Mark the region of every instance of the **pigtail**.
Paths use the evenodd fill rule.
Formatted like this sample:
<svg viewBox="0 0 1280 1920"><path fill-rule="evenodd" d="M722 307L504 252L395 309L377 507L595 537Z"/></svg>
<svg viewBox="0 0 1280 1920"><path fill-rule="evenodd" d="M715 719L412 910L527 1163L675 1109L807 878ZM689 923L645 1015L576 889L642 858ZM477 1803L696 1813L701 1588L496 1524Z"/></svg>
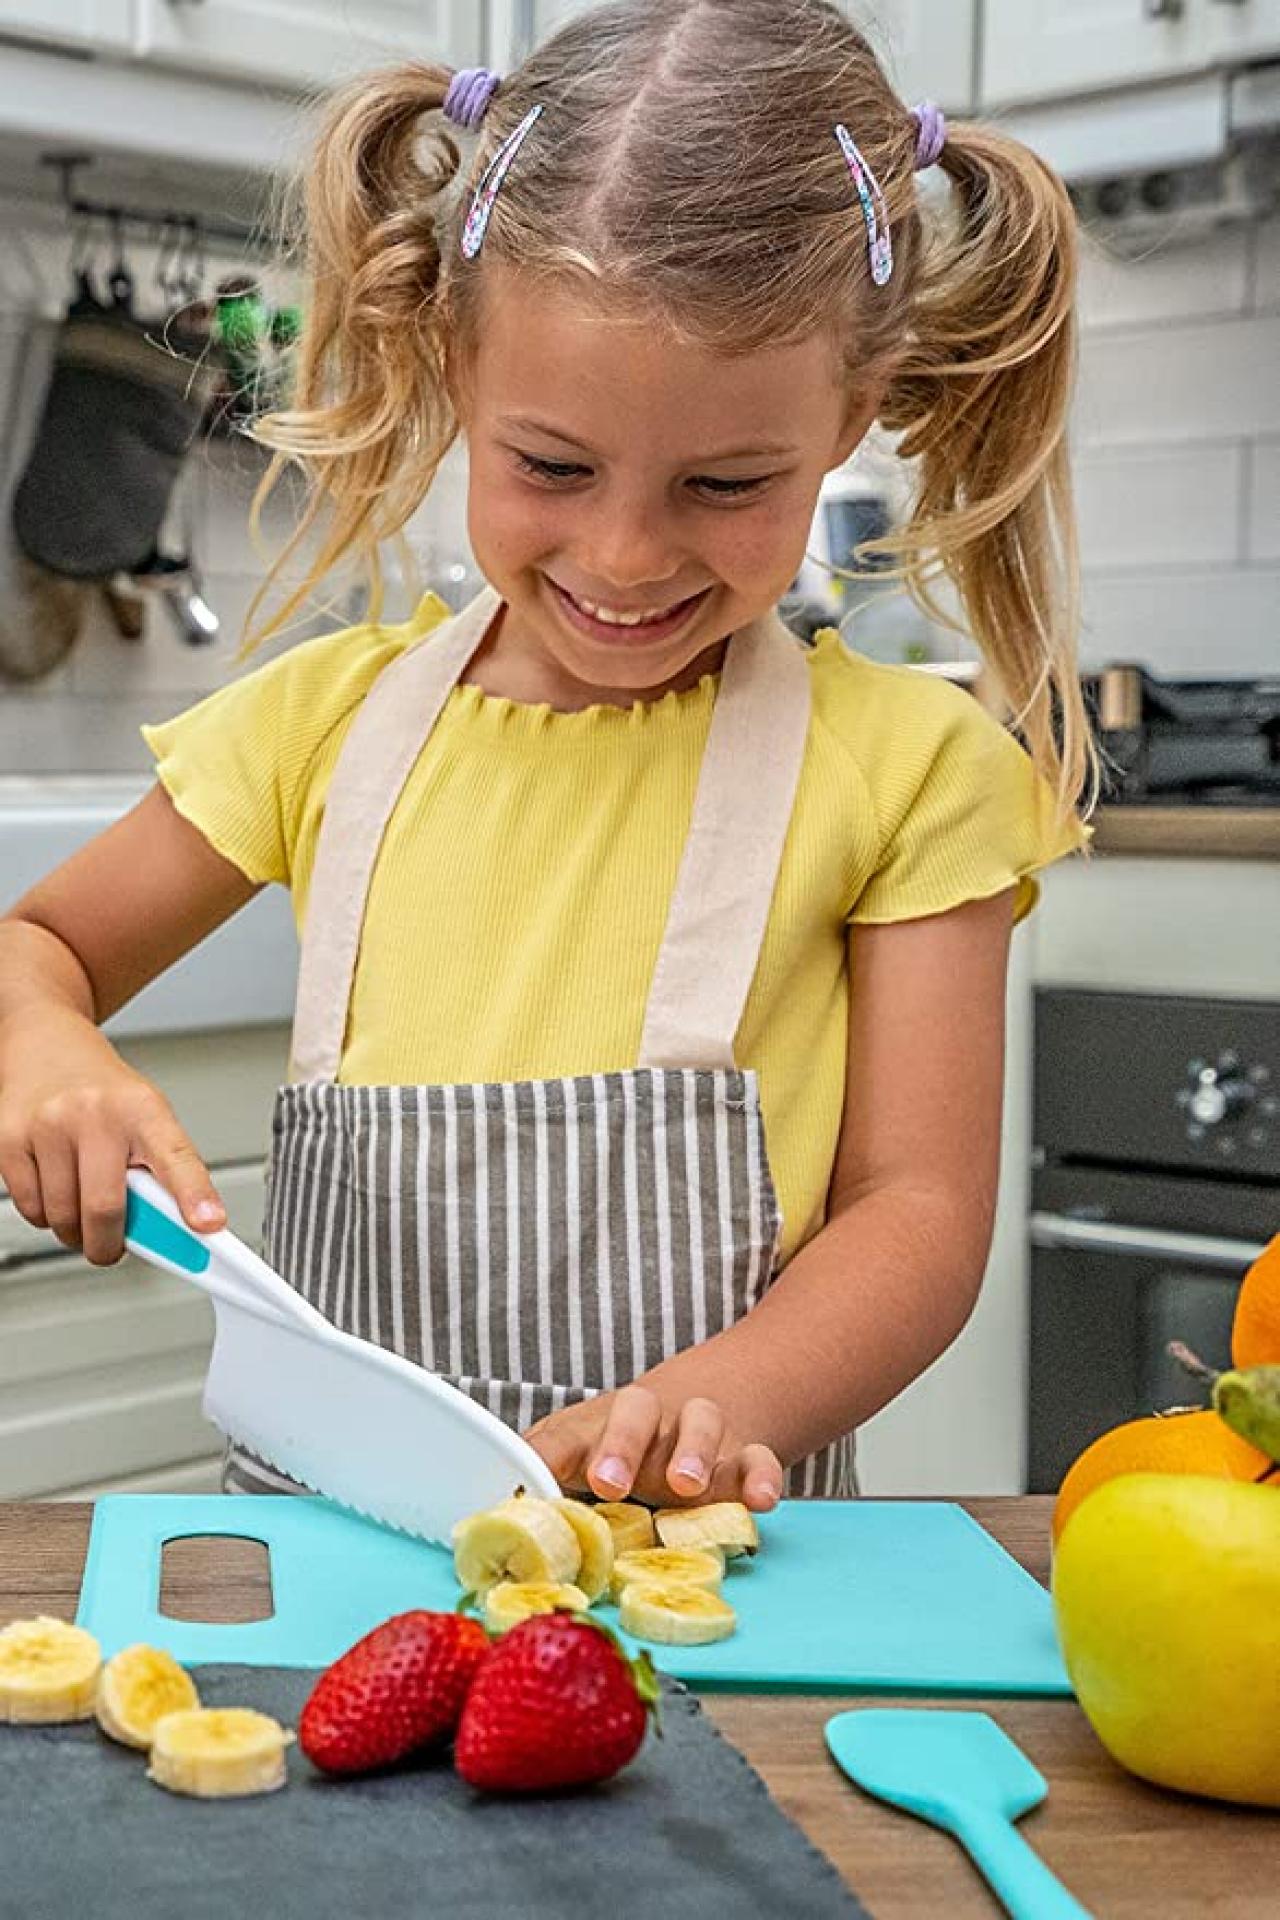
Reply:
<svg viewBox="0 0 1280 1920"><path fill-rule="evenodd" d="M365 561L375 620L381 597L377 544L400 529L421 500L458 431L446 388L446 330L441 301L440 200L460 170L460 151L446 130L424 131L422 117L441 108L452 76L446 68L413 64L362 77L332 102L299 194L304 204L305 324L297 355L293 405L258 420L253 436L276 451L255 502L256 517L267 494L290 462L303 468L310 494L301 522L249 608L250 646L283 626L306 600L312 585L349 556ZM291 558L305 544L309 547L307 576L260 625L257 613Z"/></svg>
<svg viewBox="0 0 1280 1920"><path fill-rule="evenodd" d="M954 186L952 215L928 222L907 335L880 414L885 426L901 435L901 452L918 463L920 485L914 513L907 526L876 544L901 560L913 595L931 617L949 619L934 590L943 570L959 590L968 626L992 669L1032 758L1053 785L1063 812L1092 803L1096 793L1096 760L1080 690L1075 654L1078 613L1078 571L1066 435L1074 362L1075 218L1061 181L1032 151L987 126L965 123L951 130L939 162Z"/></svg>

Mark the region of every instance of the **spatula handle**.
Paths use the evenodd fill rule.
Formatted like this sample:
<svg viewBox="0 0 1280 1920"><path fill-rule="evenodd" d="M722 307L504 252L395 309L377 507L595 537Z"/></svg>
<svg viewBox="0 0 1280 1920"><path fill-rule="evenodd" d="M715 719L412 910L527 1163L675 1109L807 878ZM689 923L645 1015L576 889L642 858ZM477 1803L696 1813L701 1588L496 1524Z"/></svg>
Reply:
<svg viewBox="0 0 1280 1920"><path fill-rule="evenodd" d="M953 1830L1014 1920L1093 1920L1089 1914L1072 1896L1008 1820L975 1808L956 1809Z"/></svg>

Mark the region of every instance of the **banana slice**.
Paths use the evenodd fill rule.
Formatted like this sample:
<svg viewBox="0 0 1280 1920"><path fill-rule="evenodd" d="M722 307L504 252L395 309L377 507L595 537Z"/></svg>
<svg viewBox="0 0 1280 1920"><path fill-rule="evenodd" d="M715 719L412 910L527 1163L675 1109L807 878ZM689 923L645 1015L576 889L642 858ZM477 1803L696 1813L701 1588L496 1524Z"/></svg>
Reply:
<svg viewBox="0 0 1280 1920"><path fill-rule="evenodd" d="M102 1669L97 1688L96 1717L103 1731L122 1744L145 1751L150 1749L156 1722L166 1714L200 1707L199 1694L189 1674L167 1652L138 1643L115 1654Z"/></svg>
<svg viewBox="0 0 1280 1920"><path fill-rule="evenodd" d="M736 1628L736 1614L720 1595L699 1587L641 1580L625 1587L619 1600L619 1622L623 1629L637 1639L672 1645L702 1645L729 1637Z"/></svg>
<svg viewBox="0 0 1280 1920"><path fill-rule="evenodd" d="M240 1796L268 1793L286 1785L285 1749L295 1738L269 1716L250 1709L195 1709L175 1711L161 1717L154 1728L147 1776L169 1791L201 1798Z"/></svg>
<svg viewBox="0 0 1280 1920"><path fill-rule="evenodd" d="M657 1536L663 1546L685 1548L718 1548L728 1559L755 1553L759 1546L759 1535L754 1517L743 1504L736 1502L720 1502L697 1507L662 1509L653 1517Z"/></svg>
<svg viewBox="0 0 1280 1920"><path fill-rule="evenodd" d="M620 1554L615 1561L611 1582L611 1595L616 1601L627 1586L642 1580L666 1586L672 1584L717 1590L724 1576L724 1562L718 1551L699 1549L672 1549L658 1547Z"/></svg>
<svg viewBox="0 0 1280 1920"><path fill-rule="evenodd" d="M576 1500L562 1499L552 1503L569 1524L577 1538L581 1556L580 1566L575 1577L575 1583L592 1603L604 1593L608 1587L615 1557L614 1535L608 1523L600 1517L598 1509Z"/></svg>
<svg viewBox="0 0 1280 1920"><path fill-rule="evenodd" d="M12 1622L0 1631L0 1722L36 1724L78 1721L92 1718L101 1664L101 1648L92 1634L61 1619L43 1616Z"/></svg>
<svg viewBox="0 0 1280 1920"><path fill-rule="evenodd" d="M531 1617L564 1609L580 1612L587 1611L590 1603L585 1592L576 1585L502 1581L488 1590L484 1604L484 1625L491 1633L501 1634Z"/></svg>
<svg viewBox="0 0 1280 1920"><path fill-rule="evenodd" d="M648 1508L634 1502L601 1502L594 1506L593 1512L607 1523L612 1534L615 1554L654 1547L657 1543L652 1512Z"/></svg>
<svg viewBox="0 0 1280 1920"><path fill-rule="evenodd" d="M574 1581L582 1559L577 1533L552 1501L526 1495L516 1495L488 1510L461 1520L453 1530L455 1574L465 1592L482 1594L503 1579L556 1585Z"/></svg>

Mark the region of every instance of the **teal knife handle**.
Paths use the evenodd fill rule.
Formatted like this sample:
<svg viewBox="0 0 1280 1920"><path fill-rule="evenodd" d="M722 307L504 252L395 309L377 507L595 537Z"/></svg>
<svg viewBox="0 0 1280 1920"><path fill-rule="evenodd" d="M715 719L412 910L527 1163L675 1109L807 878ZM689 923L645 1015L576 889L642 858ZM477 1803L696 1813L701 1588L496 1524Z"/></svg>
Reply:
<svg viewBox="0 0 1280 1920"><path fill-rule="evenodd" d="M948 1823L1014 1920L1093 1920L1086 1909L1079 1904L1021 1836L1011 1822L984 1810L956 1807Z"/></svg>
<svg viewBox="0 0 1280 1920"><path fill-rule="evenodd" d="M193 1232L172 1220L158 1208L130 1188L127 1194L124 1237L141 1252L149 1252L169 1265L191 1274L201 1274L209 1268L210 1252Z"/></svg>

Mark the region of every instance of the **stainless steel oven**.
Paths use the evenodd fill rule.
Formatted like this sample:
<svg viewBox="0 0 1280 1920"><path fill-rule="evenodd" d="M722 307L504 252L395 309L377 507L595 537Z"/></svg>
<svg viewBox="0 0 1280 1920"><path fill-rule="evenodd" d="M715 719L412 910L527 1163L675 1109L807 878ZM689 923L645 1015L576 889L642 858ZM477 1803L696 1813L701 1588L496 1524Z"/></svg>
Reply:
<svg viewBox="0 0 1280 1920"><path fill-rule="evenodd" d="M1216 1366L1228 1363L1234 1301L1243 1272L1280 1225L1280 1004L1105 992L1042 990L1036 996L1028 1386L1028 1483L1030 1491L1051 1492L1080 1450L1107 1427L1156 1409L1199 1399L1199 1391L1165 1354L1168 1340L1180 1337Z"/></svg>

